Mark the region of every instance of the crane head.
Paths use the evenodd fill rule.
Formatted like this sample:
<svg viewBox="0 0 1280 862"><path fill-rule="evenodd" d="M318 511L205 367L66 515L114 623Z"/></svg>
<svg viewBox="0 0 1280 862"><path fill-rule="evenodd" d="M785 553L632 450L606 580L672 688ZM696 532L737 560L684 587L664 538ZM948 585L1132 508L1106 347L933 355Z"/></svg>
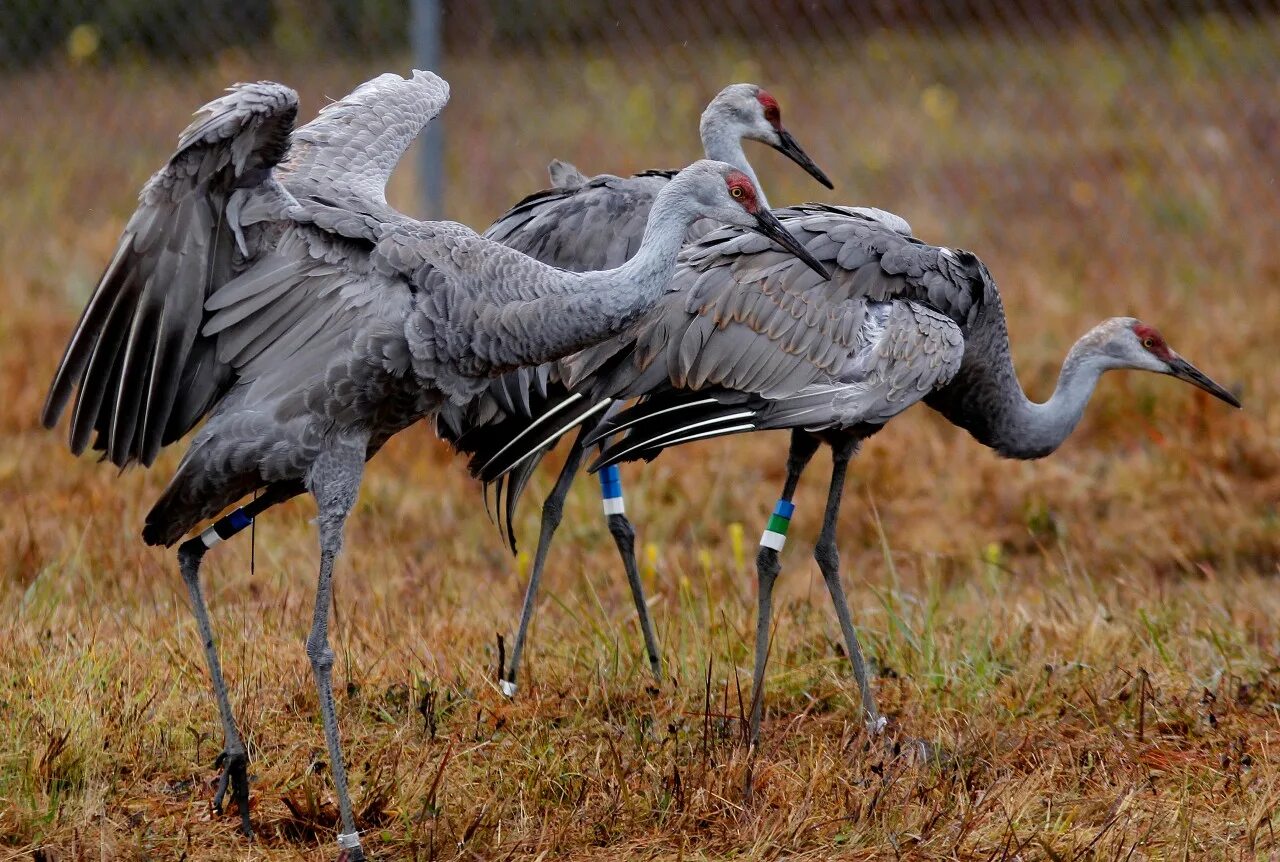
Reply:
<svg viewBox="0 0 1280 862"><path fill-rule="evenodd" d="M1171 348L1165 339L1155 327L1132 318L1115 318L1103 324L1108 336L1099 349L1108 358L1110 367L1139 369L1167 375L1188 383L1237 408L1242 406L1238 398L1231 392L1211 379Z"/></svg>
<svg viewBox="0 0 1280 862"><path fill-rule="evenodd" d="M756 84L735 84L724 88L708 106L703 115L701 128L704 144L712 137L727 135L743 140L754 140L774 148L803 168L812 177L828 189L833 188L831 181L782 125L780 106L776 98L766 90Z"/></svg>
<svg viewBox="0 0 1280 862"><path fill-rule="evenodd" d="M772 240L794 255L825 280L830 278L829 272L783 225L769 209L761 204L758 192L750 178L740 170L726 165L730 170L723 172L724 189L730 201L740 209L745 216L750 218L754 223L733 219L726 219L730 224L735 223L755 231Z"/></svg>

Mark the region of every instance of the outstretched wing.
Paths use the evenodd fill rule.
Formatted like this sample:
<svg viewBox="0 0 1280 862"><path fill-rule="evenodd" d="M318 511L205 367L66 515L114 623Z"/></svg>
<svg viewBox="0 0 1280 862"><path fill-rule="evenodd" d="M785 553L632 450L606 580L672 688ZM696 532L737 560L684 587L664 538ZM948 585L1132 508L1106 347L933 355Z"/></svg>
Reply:
<svg viewBox="0 0 1280 862"><path fill-rule="evenodd" d="M244 397L256 403L270 402L282 419L302 410L337 417L346 409L357 415L381 397L373 378L403 375L410 366L403 330L414 292L440 288L441 273L431 266L432 249L445 247L454 236L476 237L472 230L448 223L419 223L392 209L385 201L385 184L408 146L448 102L449 84L431 72L415 71L409 79L390 73L378 76L322 110L317 118L295 131L289 157L277 171L282 184L299 201L278 241L238 277L209 298L202 332L217 339L217 355L249 389ZM406 267L397 266L407 236L427 240Z"/></svg>
<svg viewBox="0 0 1280 862"><path fill-rule="evenodd" d="M115 256L82 317L51 388L43 419L51 427L79 383L71 430L71 449L81 453L96 430L95 446L120 467L136 460L149 465L163 446L183 436L238 380L253 383L253 398L293 393L279 408L302 407L315 396L317 380L342 390L341 374L358 375L366 353L377 363L403 369L408 359L396 353L395 316L402 324L408 293L406 279L375 273L371 256L388 223L409 221L385 204L385 182L405 148L447 100L448 84L430 73L416 72L410 80L388 73L326 108L314 122L293 131L298 99L291 89L272 83L240 85L202 109L167 165L148 182Z"/></svg>
<svg viewBox="0 0 1280 862"><path fill-rule="evenodd" d="M106 458L121 467L136 459L149 465L164 445L185 433L207 406L221 382L210 340L198 335L205 298L232 277L239 263L254 250L246 247L245 229L251 220L281 216L292 203L287 194L272 178L269 171L285 156L297 109L297 93L281 84L264 82L234 86L227 94L206 105L180 137L177 151L143 188L138 209L129 220L113 258L99 282L72 335L50 389L41 418L46 427L54 426L78 385L70 430L70 448L79 455L95 433Z"/></svg>
<svg viewBox="0 0 1280 862"><path fill-rule="evenodd" d="M315 196L323 199L333 206L367 213L387 222L401 215L390 208L385 199L386 183L408 147L447 104L450 93L448 82L430 72L415 70L408 79L388 72L358 86L352 93L322 109L316 118L295 132L289 156L281 165L277 176L300 202Z"/></svg>

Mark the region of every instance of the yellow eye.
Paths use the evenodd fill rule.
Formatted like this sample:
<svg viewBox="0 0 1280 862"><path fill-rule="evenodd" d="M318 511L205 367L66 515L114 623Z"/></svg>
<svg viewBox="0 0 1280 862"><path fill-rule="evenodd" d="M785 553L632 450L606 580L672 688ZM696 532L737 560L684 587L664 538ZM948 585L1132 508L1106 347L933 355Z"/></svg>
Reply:
<svg viewBox="0 0 1280 862"><path fill-rule="evenodd" d="M1154 347L1154 342L1152 338L1148 337L1142 341L1143 347L1149 350Z"/></svg>
<svg viewBox="0 0 1280 862"><path fill-rule="evenodd" d="M731 195L735 198L742 198L744 193L742 187L738 186L733 186L731 189Z"/></svg>

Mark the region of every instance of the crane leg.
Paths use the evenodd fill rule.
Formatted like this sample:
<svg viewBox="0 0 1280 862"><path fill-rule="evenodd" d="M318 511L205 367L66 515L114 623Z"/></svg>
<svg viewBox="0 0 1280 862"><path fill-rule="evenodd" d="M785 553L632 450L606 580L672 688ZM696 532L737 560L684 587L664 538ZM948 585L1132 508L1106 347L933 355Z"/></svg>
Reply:
<svg viewBox="0 0 1280 862"><path fill-rule="evenodd" d="M801 475L817 450L820 441L803 431L793 431L786 465L787 474L780 500L765 532L756 558L758 587L758 599L752 698L750 718L750 742L753 747L758 745L763 708L764 675L769 651L773 588L780 569L779 553L785 542L785 525L779 521L788 522L793 508L791 502Z"/></svg>
<svg viewBox="0 0 1280 862"><path fill-rule="evenodd" d="M635 556L635 531L624 511L620 480L617 466L613 465L600 471L604 507L609 528L625 570L630 590L636 610L652 674L659 684L663 680L660 654Z"/></svg>
<svg viewBox="0 0 1280 862"><path fill-rule="evenodd" d="M829 591L845 642L846 649L860 693L862 716L871 734L878 734L883 727L884 721L877 708L871 688L863 655L849 612L839 573L839 554L835 537L848 463L857 450L858 442L851 440L833 446L833 459L831 480L821 533L814 550L814 555Z"/></svg>
<svg viewBox="0 0 1280 862"><path fill-rule="evenodd" d="M224 747L216 762L221 769L212 807L220 815L229 783L241 818L241 831L247 837L252 837L247 769L247 751L237 726L223 675L205 599L199 577L199 570L204 554L216 544L229 538L249 526L258 514L288 496L277 492L274 488L257 499L237 509L220 519L198 536L179 545L178 556L180 570L188 591L193 613L196 620L220 715L224 737Z"/></svg>
<svg viewBox="0 0 1280 862"><path fill-rule="evenodd" d="M323 451L312 466L308 478L308 485L318 504L317 522L320 542L320 565L312 628L305 644L315 679L322 721L338 803L342 832L337 836L342 860L356 862L364 857L349 795L345 763L342 756L331 677L335 657L328 638L329 617L332 598L332 576L334 563L342 547L345 522L355 501L362 476L366 450L364 441L347 440Z"/></svg>
<svg viewBox="0 0 1280 862"><path fill-rule="evenodd" d="M562 519L564 503L574 478L581 467L585 452L584 439L594 427L583 426L571 448L554 487L543 504L539 539L524 597L521 615L508 668L503 670L500 679L500 689L505 696L514 697L517 691L518 672L522 653L547 557L554 535Z"/></svg>

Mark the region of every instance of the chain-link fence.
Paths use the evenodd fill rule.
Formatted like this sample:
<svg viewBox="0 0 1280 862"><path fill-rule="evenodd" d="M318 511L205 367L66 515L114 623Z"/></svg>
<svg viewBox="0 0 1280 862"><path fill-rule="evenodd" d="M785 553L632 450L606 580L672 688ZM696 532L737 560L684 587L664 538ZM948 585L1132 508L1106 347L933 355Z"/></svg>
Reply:
<svg viewBox="0 0 1280 862"><path fill-rule="evenodd" d="M235 80L273 78L298 88L306 115L375 72L408 69L414 62L413 38L453 84L453 99L439 126L444 143L442 176L430 178L421 157L398 177L392 196L408 210L424 214L430 189L447 215L481 228L518 197L544 185L548 158L567 158L589 173L678 166L697 156L696 120L703 104L726 82L757 81L779 96L787 126L838 184L828 194L768 150L750 151L775 203L807 199L873 203L905 214L921 234L946 229L948 241L998 251L1032 240L1048 223L1080 234L1082 250L1157 238L1165 232L1226 232L1244 202L1258 219L1280 216L1274 178L1280 158L1280 4L1269 0L726 0L714 3L541 0L359 0L175 3L170 0L9 0L0 6L0 173L8 200L0 208L10 234L3 251L36 267L74 263L87 231L114 235L141 181L163 158L192 110ZM96 246L83 265L97 269Z"/></svg>

